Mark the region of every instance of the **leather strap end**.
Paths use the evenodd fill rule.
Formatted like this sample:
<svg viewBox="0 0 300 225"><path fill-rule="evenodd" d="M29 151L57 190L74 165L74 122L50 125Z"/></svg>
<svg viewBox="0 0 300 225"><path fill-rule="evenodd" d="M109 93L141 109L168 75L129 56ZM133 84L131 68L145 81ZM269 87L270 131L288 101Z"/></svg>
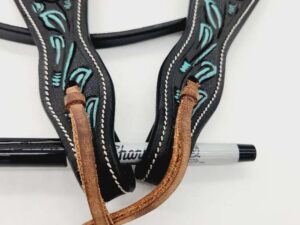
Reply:
<svg viewBox="0 0 300 225"><path fill-rule="evenodd" d="M193 101L195 105L200 99L200 96L198 91L200 87L200 84L197 82L193 82L195 81L188 80L187 84L183 89L181 94L181 98L182 100L185 96L186 97Z"/></svg>
<svg viewBox="0 0 300 225"><path fill-rule="evenodd" d="M84 95L81 92L80 88L78 86L74 86L72 87L71 87L66 90L66 94L64 99L65 103L65 107L69 110L72 105L78 105L76 104L85 105L86 101L86 99Z"/></svg>
<svg viewBox="0 0 300 225"><path fill-rule="evenodd" d="M102 196L100 190L100 188L96 166L93 143L92 138L92 133L85 109L85 96L81 92L80 88L76 86L67 89L65 99L65 105L70 114L71 122L72 123L73 137L77 158L77 162L82 183L83 188L86 194L93 219L93 221L86 224L103 225L110 225L114 224L109 214Z"/></svg>

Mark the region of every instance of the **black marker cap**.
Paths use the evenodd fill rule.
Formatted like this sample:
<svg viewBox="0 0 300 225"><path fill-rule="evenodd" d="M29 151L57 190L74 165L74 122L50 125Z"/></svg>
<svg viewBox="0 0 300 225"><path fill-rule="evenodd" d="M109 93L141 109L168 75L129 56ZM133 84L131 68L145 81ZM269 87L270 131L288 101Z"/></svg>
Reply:
<svg viewBox="0 0 300 225"><path fill-rule="evenodd" d="M238 145L240 154L239 158L239 162L244 162L255 161L257 156L257 151L254 145Z"/></svg>

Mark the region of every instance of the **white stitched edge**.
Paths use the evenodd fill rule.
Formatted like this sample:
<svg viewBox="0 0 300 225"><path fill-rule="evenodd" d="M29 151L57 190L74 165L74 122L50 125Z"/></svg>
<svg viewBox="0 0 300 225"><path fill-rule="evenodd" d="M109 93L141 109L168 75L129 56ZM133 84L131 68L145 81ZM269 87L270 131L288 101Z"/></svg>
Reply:
<svg viewBox="0 0 300 225"><path fill-rule="evenodd" d="M213 97L208 104L199 117L194 126L192 132L192 136L193 136L200 122L203 118L205 114L206 114L208 110L212 105L215 100L216 100L218 92L220 91L221 83L223 79L223 75L225 51L227 47L227 45L231 37L244 18L252 7L256 0L252 0L248 7L247 8L237 22L233 27L225 40L223 45L222 47L220 59L219 76L217 86L213 95Z"/></svg>
<svg viewBox="0 0 300 225"><path fill-rule="evenodd" d="M25 6L22 0L18 0L22 8L29 20L36 32L41 43L43 51L44 65L43 70L44 68L45 77L44 75L45 82L44 80L45 90L44 92L45 96L45 101L49 110L50 111L52 116L56 121L62 131L67 139L71 147L74 154L76 153L73 142L59 118L54 111L54 110L50 101L49 86L49 80L48 75L49 77L48 66L48 62L47 49L46 45L38 28Z"/></svg>
<svg viewBox="0 0 300 225"><path fill-rule="evenodd" d="M168 84L170 73L175 63L189 42L192 36L195 26L196 19L199 0L197 0L195 7L193 20L192 24L192 28L187 40L175 57L171 63L167 73L165 84L164 97L165 95L165 119L162 133L158 147L153 160L145 176L142 180L146 180L150 174L153 167L159 154L166 131L168 119L168 104L167 100L168 92ZM45 79L45 99L49 109L55 119L65 135L72 149L75 153L74 145L70 137L58 117L55 113L51 104L49 97L48 86L49 86L48 69L48 65L47 50L46 45L37 27L23 3L22 0L18 0L25 13L29 19L37 33L42 45L43 50ZM217 86L213 97L201 114L196 122L192 131L192 135L193 135L197 127L202 119L217 97L223 77L224 56L227 45L231 37L256 0L252 0L250 4L234 26L224 42L221 52L219 73L219 77ZM87 47L87 46L83 39L80 27L81 17L81 0L79 0L78 5L78 16L77 27L79 34L80 39L85 49L92 60L98 71L101 77L104 91L104 99L101 120L101 133L104 134L104 124L106 104L106 90L105 79L95 59ZM112 170L109 170L114 180L118 187L122 192L127 193L121 186ZM105 144L105 140L102 140L102 147L105 155L107 155ZM111 168L111 165L107 156L105 158L108 167Z"/></svg>
<svg viewBox="0 0 300 225"><path fill-rule="evenodd" d="M81 0L78 0L78 5L77 12L78 14L77 19L78 17L77 24L77 29L80 41L84 47L85 50L93 62L99 74L101 79L101 83L103 87L104 93L103 91L103 96L104 100L102 105L101 118L100 130L102 139L102 148L105 155L105 160L108 167L109 168L112 168L109 158L107 156L107 151L105 146L104 131L105 112L106 108L107 100L107 94L106 89L105 78L94 56L93 56L91 52L88 48L83 38L81 28ZM113 170L109 169L109 173L110 172L113 179L118 188L124 193L126 193L126 192L122 187L117 178Z"/></svg>
<svg viewBox="0 0 300 225"><path fill-rule="evenodd" d="M174 58L169 67L167 73L165 82L164 97L164 105L165 103L164 112L165 110L163 129L157 149L153 159L145 176L142 180L146 180L149 176L155 163L159 153L161 149L162 143L163 143L166 132L168 120L168 87L170 74L173 67L175 63L178 59L190 41L194 32L194 31L196 24L199 1L200 0L197 0L195 4L192 25L191 30L187 39L177 54Z"/></svg>
<svg viewBox="0 0 300 225"><path fill-rule="evenodd" d="M170 66L167 73L165 85L165 117L162 135L161 136L160 141L158 145L157 150L147 172L145 176L142 180L145 181L149 176L152 170L157 158L160 151L166 130L168 120L167 115L168 117L168 104L167 100L168 90L168 82L171 70L174 64L188 43L189 42L194 31L195 24L197 16L197 10L199 1L197 1L195 7L193 18L192 28L189 35L187 40L179 52L175 57ZM252 0L248 7L247 8L237 22L233 27L231 31L228 35L223 45L221 52L220 62L219 75L218 81L215 92L212 99L211 100L201 114L195 124L192 131L192 136L193 136L196 129L202 119L217 97L223 77L222 75L223 73L224 60L225 52L227 45L231 37L237 28L251 8L255 2L257 0Z"/></svg>
<svg viewBox="0 0 300 225"><path fill-rule="evenodd" d="M18 0L22 8L29 20L36 32L41 43L43 51L44 72L45 74L44 78L45 80L44 85L45 83L45 91L44 93L46 97L45 98L46 103L53 117L57 122L57 123L61 129L68 141L71 147L73 152L76 153L73 142L60 120L59 118L54 111L54 110L50 101L49 86L49 77L48 79L49 73L48 63L47 48L45 42L37 26L26 8L22 0ZM103 132L104 124L104 114L106 106L106 89L104 81L104 86L103 88L105 92L104 99L105 104L104 104L102 112L101 125L101 132ZM79 19L77 22L77 26L79 34L81 35L80 38L86 48L88 47L87 46L84 42L80 28L80 15L81 1L78 2L80 2L78 6L79 15ZM114 173L111 169L109 170L112 175L112 177L118 187L122 192L126 193L126 191L122 188L115 175ZM103 75L93 56L91 54L89 50L87 52L92 59L96 66L100 74L103 78ZM106 157L105 158L108 167L111 168L111 165L108 158ZM107 155L107 154L104 141L102 141L103 146L104 154Z"/></svg>

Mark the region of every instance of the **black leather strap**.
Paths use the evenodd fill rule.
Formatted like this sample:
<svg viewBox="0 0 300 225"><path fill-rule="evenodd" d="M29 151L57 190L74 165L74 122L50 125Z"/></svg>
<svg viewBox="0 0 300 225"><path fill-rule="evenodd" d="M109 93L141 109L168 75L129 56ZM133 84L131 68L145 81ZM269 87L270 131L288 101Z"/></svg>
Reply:
<svg viewBox="0 0 300 225"><path fill-rule="evenodd" d="M95 48L102 48L115 47L130 44L147 40L159 37L177 32L184 30L186 23L186 18L176 20L172 21L151 26L125 31L110 33L95 34L91 34L91 40ZM19 43L34 45L34 41L31 35L29 29L25 28L14 26L2 23L0 23L0 39L12 41Z"/></svg>
<svg viewBox="0 0 300 225"><path fill-rule="evenodd" d="M185 84L187 79L193 79L198 81L200 85L200 93L201 98L194 110L191 131L193 146L198 138L201 131L216 109L221 97L224 81L225 64L227 52L234 38L252 11L258 0L191 0L187 26L181 38L164 62L160 70L157 93L157 98L156 119L152 130L149 137L149 143L148 148L142 162L136 168L136 174L137 178L157 185L163 178L168 167L172 151L173 141L174 126L181 90Z"/></svg>
<svg viewBox="0 0 300 225"><path fill-rule="evenodd" d="M43 105L59 136L66 150L69 161L79 181L78 168L72 135L70 119L64 106L64 99L66 88L75 84L77 84L86 98L86 109L92 129L94 146L97 166L103 198L108 201L120 195L133 190L135 186L135 180L131 166L126 166L120 165L115 147L114 132L114 90L112 82L108 73L101 59L92 45L89 37L87 26L87 0L75 0L70 2L70 5L64 3L67 1L54 0L50 1L30 0L15 0L28 26L32 36L39 50L40 56L39 68L40 84L40 92Z"/></svg>
<svg viewBox="0 0 300 225"><path fill-rule="evenodd" d="M180 92L188 79L196 80L202 88L199 93L201 97L193 113L191 136L194 144L204 126L216 109L221 97L224 81L224 75L226 55L230 45L256 4L259 0L191 0L189 14L186 27L181 38L162 65L158 81L156 119L149 136L149 145L142 162L136 168L136 178L155 184L159 183L164 176L169 163L172 151L175 120L180 98ZM38 1L31 0L24 3L28 11L23 10L27 23L41 54L40 70L42 87L41 91L45 107L49 115L56 127L65 145L70 145L68 138L65 133L70 134L69 121L65 118L61 103L63 92L54 85L62 86L59 82L59 73L63 71L68 60L67 50L75 48L68 73L63 78L68 83L76 82L79 86L84 84L83 90L87 97L97 98L100 105L104 103L104 107L96 107L97 111L92 115L99 115L90 123L95 123L94 129L95 139L95 149L107 150L110 154L109 159L113 165L113 170L108 169L111 165L106 168L108 182L100 182L108 185L109 190L104 188L104 197L108 200L120 194L126 189L131 190L133 186L132 171L128 168L121 168L116 157L113 134L114 120L114 95L113 86L107 71L92 45L87 29L85 14L86 3L82 3L83 7L82 18L79 11L72 9L66 9L62 11L66 16L70 31L62 38L67 41L63 50L61 40L57 37L53 40L48 40L53 34L53 29L49 25L49 21L45 21L44 8L40 6L35 8L36 12L32 12L32 2L43 4ZM183 29L185 20L178 21L156 26L131 31L95 36L93 44L97 47L117 46L151 38ZM47 76L52 76L52 85L50 89L53 93L49 96L45 95L45 84ZM95 152L99 165L107 163L106 153ZM45 1L45 7L56 5L56 10L61 10L64 6L57 1ZM46 97L50 98L50 102L53 109L58 111L57 116L65 128L65 131L61 129L61 125L54 116ZM85 81L83 74L71 74L78 68L84 68L85 73L92 72ZM63 63L59 62L56 66L58 45L63 51ZM76 166L71 147L67 146L69 157L76 171ZM51 51L47 52L50 62L45 62L45 49ZM51 17L50 19L61 29L61 24ZM26 36L25 30L21 29L19 33ZM129 182L125 179L123 175L130 177ZM46 66L51 67L46 75ZM86 107L91 110L96 105ZM105 134L101 126L105 125ZM26 35L29 43L31 37ZM75 5L82 1L76 0ZM118 188L114 187L113 183L117 184ZM24 0L15 0L20 3ZM78 29L82 29L81 35ZM45 39L43 44L41 38ZM91 103L96 104L97 100ZM103 119L103 109L105 115Z"/></svg>

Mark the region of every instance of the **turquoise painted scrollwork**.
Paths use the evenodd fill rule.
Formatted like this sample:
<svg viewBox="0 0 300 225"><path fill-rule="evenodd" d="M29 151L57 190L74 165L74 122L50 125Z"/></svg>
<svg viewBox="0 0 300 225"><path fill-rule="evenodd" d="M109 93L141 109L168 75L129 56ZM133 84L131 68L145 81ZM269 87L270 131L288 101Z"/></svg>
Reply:
<svg viewBox="0 0 300 225"><path fill-rule="evenodd" d="M64 8L68 10L71 9L72 5L72 4L71 0L64 0L64 1L63 5L64 3Z"/></svg>
<svg viewBox="0 0 300 225"><path fill-rule="evenodd" d="M65 90L66 88L67 79L70 66L71 66L71 62L74 54L75 49L75 45L76 44L72 43L69 48L68 51L66 58L66 59L63 70L63 82L62 89Z"/></svg>
<svg viewBox="0 0 300 225"><path fill-rule="evenodd" d="M188 61L184 61L180 69L180 70L182 73L186 73L191 67L191 65Z"/></svg>
<svg viewBox="0 0 300 225"><path fill-rule="evenodd" d="M86 110L88 117L90 121L91 126L95 128L96 126L97 118L97 114L99 103L100 102L98 97L92 97L88 99L86 103Z"/></svg>
<svg viewBox="0 0 300 225"><path fill-rule="evenodd" d="M61 73L55 73L52 77L52 85L56 87L59 87L61 83L62 76Z"/></svg>
<svg viewBox="0 0 300 225"><path fill-rule="evenodd" d="M56 88L60 87L64 92L69 82L75 82L80 87L82 92L84 92L86 85L93 74L93 70L84 65L73 64L74 57L76 56L76 42L65 38L69 31L67 26L68 22L67 14L63 11L71 9L72 5L72 0L62 0L60 1L47 1L48 4L36 1L32 4L32 9L36 14L46 28L51 31L50 36L48 39L48 43L55 52L55 61L52 77L51 75L52 86ZM97 115L100 101L98 97L88 97L86 105L86 110L92 127L96 127Z"/></svg>
<svg viewBox="0 0 300 225"><path fill-rule="evenodd" d="M180 89L176 88L175 91L175 99L178 104L180 101L181 93Z"/></svg>
<svg viewBox="0 0 300 225"><path fill-rule="evenodd" d="M200 26L199 38L199 42L202 50L203 49L212 41L212 40L214 33L213 34L213 29L209 25L205 23L201 23Z"/></svg>
<svg viewBox="0 0 300 225"><path fill-rule="evenodd" d="M213 44L206 49L192 64L194 65L192 66L195 66L211 53L216 47L218 45L215 43Z"/></svg>
<svg viewBox="0 0 300 225"><path fill-rule="evenodd" d="M180 70L182 73L186 73L189 69L196 66L202 61L216 48L217 44L215 43L210 46L202 53L193 61L192 62L188 62L187 60L184 61L180 69Z"/></svg>
<svg viewBox="0 0 300 225"><path fill-rule="evenodd" d="M65 62L63 72L63 83L62 87L64 91L66 88L67 81L72 81L77 83L81 89L83 91L87 82L92 75L92 70L88 68L84 67L76 67L69 75L69 72L71 65L72 60L74 56L75 48L76 48L75 43L72 43L69 48L68 51Z"/></svg>
<svg viewBox="0 0 300 225"><path fill-rule="evenodd" d="M62 49L66 48L65 47L65 42L63 37L59 35L52 35L54 36L50 36L50 41L52 48L54 48L56 51L56 64L57 66L60 62L61 60Z"/></svg>
<svg viewBox="0 0 300 225"><path fill-rule="evenodd" d="M197 106L194 108L193 113L194 114L205 102L208 98L208 96L207 92L203 90L199 90L200 100L198 102Z"/></svg>
<svg viewBox="0 0 300 225"><path fill-rule="evenodd" d="M39 14L40 17L43 21L46 27L51 28L49 29L61 30L62 32L66 32L65 23L67 20L64 14L56 10L48 10L50 11L46 11Z"/></svg>
<svg viewBox="0 0 300 225"><path fill-rule="evenodd" d="M238 10L238 8L237 4L233 3L229 3L228 8L227 10L228 14L232 16L236 14Z"/></svg>
<svg viewBox="0 0 300 225"><path fill-rule="evenodd" d="M223 17L221 13L219 8L214 0L205 0L206 11L209 19L209 21L215 29L220 29L222 27L223 21Z"/></svg>
<svg viewBox="0 0 300 225"><path fill-rule="evenodd" d="M75 43L71 43L70 47L68 49L67 55L65 61L62 76L62 89L65 90L68 81L72 81L77 83L81 89L83 91L87 82L92 75L92 70L88 68L80 66L81 67L76 67L70 74L69 71L71 66L72 60L74 56L76 45L75 47Z"/></svg>
<svg viewBox="0 0 300 225"><path fill-rule="evenodd" d="M199 26L199 31L198 42L195 48L200 52L190 60L184 60L180 69L181 74L185 74L193 72L192 76L197 79L200 85L199 95L200 93L200 99L197 105L194 110L194 113L206 102L209 97L208 93L202 88L202 84L216 76L218 72L218 67L213 63L206 58L217 48L217 42L213 41L222 27L223 25L223 16L218 6L214 0L204 0L204 7L206 18L206 22L201 22ZM175 100L177 103L180 98L180 93L175 92ZM193 68L199 68L198 72L194 72Z"/></svg>
<svg viewBox="0 0 300 225"><path fill-rule="evenodd" d="M87 68L81 67L77 68L71 73L69 80L75 82L80 86L81 90L84 90L84 88L88 80L92 75L92 70Z"/></svg>
<svg viewBox="0 0 300 225"><path fill-rule="evenodd" d="M34 12L38 14L41 19L46 27L50 29L61 31L64 33L66 32L66 26L65 26L67 19L65 15L63 13L56 10L46 10L45 12L45 6L44 4L39 2L36 2L32 4L32 8Z"/></svg>
<svg viewBox="0 0 300 225"><path fill-rule="evenodd" d="M35 13L39 14L43 12L45 8L44 4L43 3L39 3L35 2L37 3L33 3L32 7Z"/></svg>
<svg viewBox="0 0 300 225"><path fill-rule="evenodd" d="M217 67L215 65L208 61L205 61L201 63L201 68L199 72L198 72L194 77L198 79L200 84L211 78L217 74Z"/></svg>

